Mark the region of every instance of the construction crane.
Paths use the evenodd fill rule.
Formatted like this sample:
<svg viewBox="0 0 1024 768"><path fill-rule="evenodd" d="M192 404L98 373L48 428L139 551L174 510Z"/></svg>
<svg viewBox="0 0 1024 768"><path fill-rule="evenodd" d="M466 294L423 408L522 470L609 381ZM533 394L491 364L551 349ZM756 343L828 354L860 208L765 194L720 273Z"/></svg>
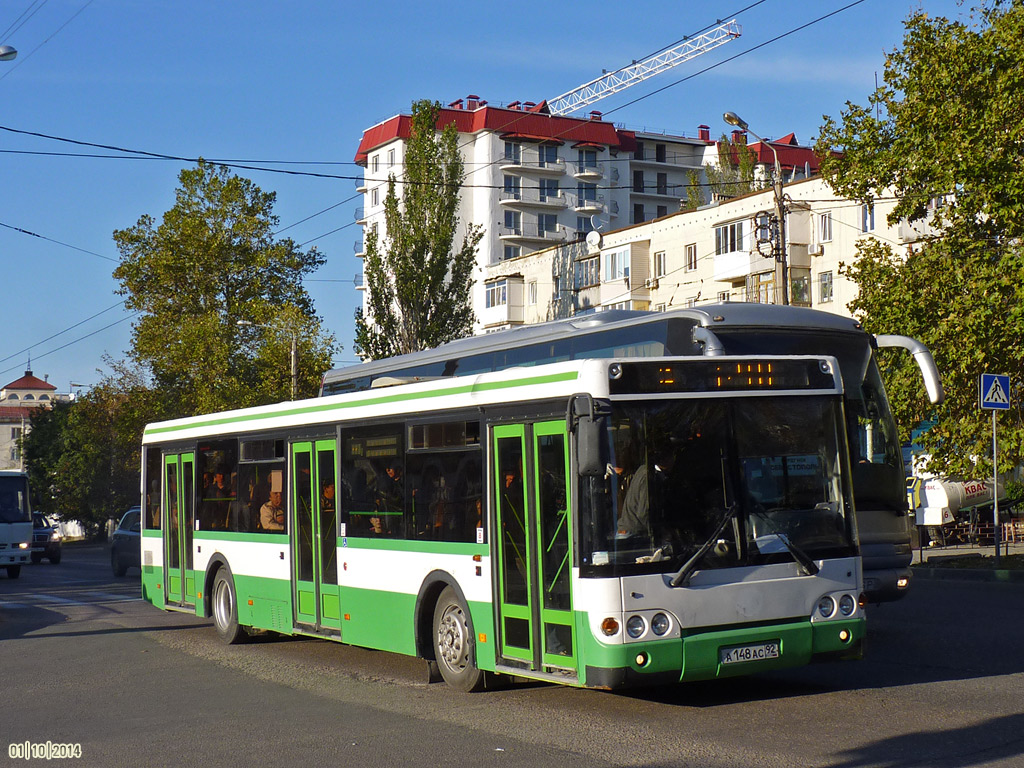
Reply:
<svg viewBox="0 0 1024 768"><path fill-rule="evenodd" d="M636 62L604 75L575 89L548 101L548 107L552 115L567 115L582 109L597 101L634 85L705 53L740 36L742 31L735 18L693 38L685 39L679 44L656 54L640 62Z"/></svg>

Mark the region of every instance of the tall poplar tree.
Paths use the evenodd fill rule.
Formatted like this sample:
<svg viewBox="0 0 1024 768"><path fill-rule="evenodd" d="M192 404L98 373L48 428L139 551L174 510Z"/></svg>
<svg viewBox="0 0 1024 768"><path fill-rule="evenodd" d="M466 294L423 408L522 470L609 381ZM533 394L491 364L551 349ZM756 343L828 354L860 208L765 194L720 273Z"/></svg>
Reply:
<svg viewBox="0 0 1024 768"><path fill-rule="evenodd" d="M850 306L871 332L906 334L922 340L931 348L943 378L947 400L938 410L929 404L909 356L897 354L883 358L890 396L902 430L932 418L937 423L924 437L934 460L933 471L970 476L990 473L991 436L989 416L978 409L978 380L982 372L1011 374L1013 408L1000 416L1000 468L1002 472L1024 460L1024 414L1021 383L1024 364L1024 6L1021 2L995 0L975 9L966 21L916 14L909 16L902 45L887 56L883 82L863 107L849 102L838 121L826 117L817 148L824 174L838 194L869 203L875 198L895 196L896 204L889 221L925 222L931 235L904 252L872 238L863 239L855 264L844 267L860 288L858 297Z"/></svg>
<svg viewBox="0 0 1024 768"><path fill-rule="evenodd" d="M406 145L404 174L400 184L391 173L384 203L385 232L368 231L364 267L367 290L367 315L360 308L356 313L356 352L365 358L377 359L424 349L471 334L474 318L471 301L472 276L481 230L470 223L458 249L453 248L459 222L457 214L461 188L465 175L453 122L437 131L439 103L422 100L412 105L411 134Z"/></svg>

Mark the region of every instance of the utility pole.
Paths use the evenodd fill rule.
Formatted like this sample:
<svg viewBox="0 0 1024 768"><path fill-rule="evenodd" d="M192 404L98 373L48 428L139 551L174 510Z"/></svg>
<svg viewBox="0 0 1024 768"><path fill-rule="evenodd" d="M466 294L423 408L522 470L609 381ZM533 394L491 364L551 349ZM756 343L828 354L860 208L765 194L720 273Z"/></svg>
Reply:
<svg viewBox="0 0 1024 768"><path fill-rule="evenodd" d="M776 149L771 143L766 141L751 130L746 122L732 111L724 113L723 118L726 123L737 127L750 134L761 143L767 145L773 153L774 161L773 189L777 224L777 241L775 251L775 275L777 304L789 305L789 281L785 226L785 213L782 172Z"/></svg>

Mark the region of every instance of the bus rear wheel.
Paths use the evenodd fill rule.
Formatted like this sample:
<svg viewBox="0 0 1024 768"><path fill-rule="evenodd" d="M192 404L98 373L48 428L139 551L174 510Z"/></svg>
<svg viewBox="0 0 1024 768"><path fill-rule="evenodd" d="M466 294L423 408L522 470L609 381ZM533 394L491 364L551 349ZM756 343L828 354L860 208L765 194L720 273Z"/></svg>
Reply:
<svg viewBox="0 0 1024 768"><path fill-rule="evenodd" d="M226 566L219 569L214 579L212 594L212 610L215 628L220 639L227 644L237 644L245 641L249 636L238 622L237 601L231 573Z"/></svg>
<svg viewBox="0 0 1024 768"><path fill-rule="evenodd" d="M448 685L465 692L473 692L484 688L485 674L475 666L475 644L467 609L451 586L444 588L434 609L433 632L435 658L442 676Z"/></svg>

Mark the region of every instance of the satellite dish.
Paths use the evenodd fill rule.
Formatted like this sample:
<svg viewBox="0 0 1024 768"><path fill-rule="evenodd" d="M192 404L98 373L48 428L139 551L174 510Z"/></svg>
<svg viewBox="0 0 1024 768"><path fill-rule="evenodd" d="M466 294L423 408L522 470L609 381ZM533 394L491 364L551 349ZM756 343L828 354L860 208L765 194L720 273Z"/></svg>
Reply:
<svg viewBox="0 0 1024 768"><path fill-rule="evenodd" d="M593 248L600 248L602 238L600 233L596 229L587 233L586 239L587 245Z"/></svg>
<svg viewBox="0 0 1024 768"><path fill-rule="evenodd" d="M593 229L598 231L601 230L604 225L604 223L598 214L593 214L590 218L591 226L592 224Z"/></svg>

